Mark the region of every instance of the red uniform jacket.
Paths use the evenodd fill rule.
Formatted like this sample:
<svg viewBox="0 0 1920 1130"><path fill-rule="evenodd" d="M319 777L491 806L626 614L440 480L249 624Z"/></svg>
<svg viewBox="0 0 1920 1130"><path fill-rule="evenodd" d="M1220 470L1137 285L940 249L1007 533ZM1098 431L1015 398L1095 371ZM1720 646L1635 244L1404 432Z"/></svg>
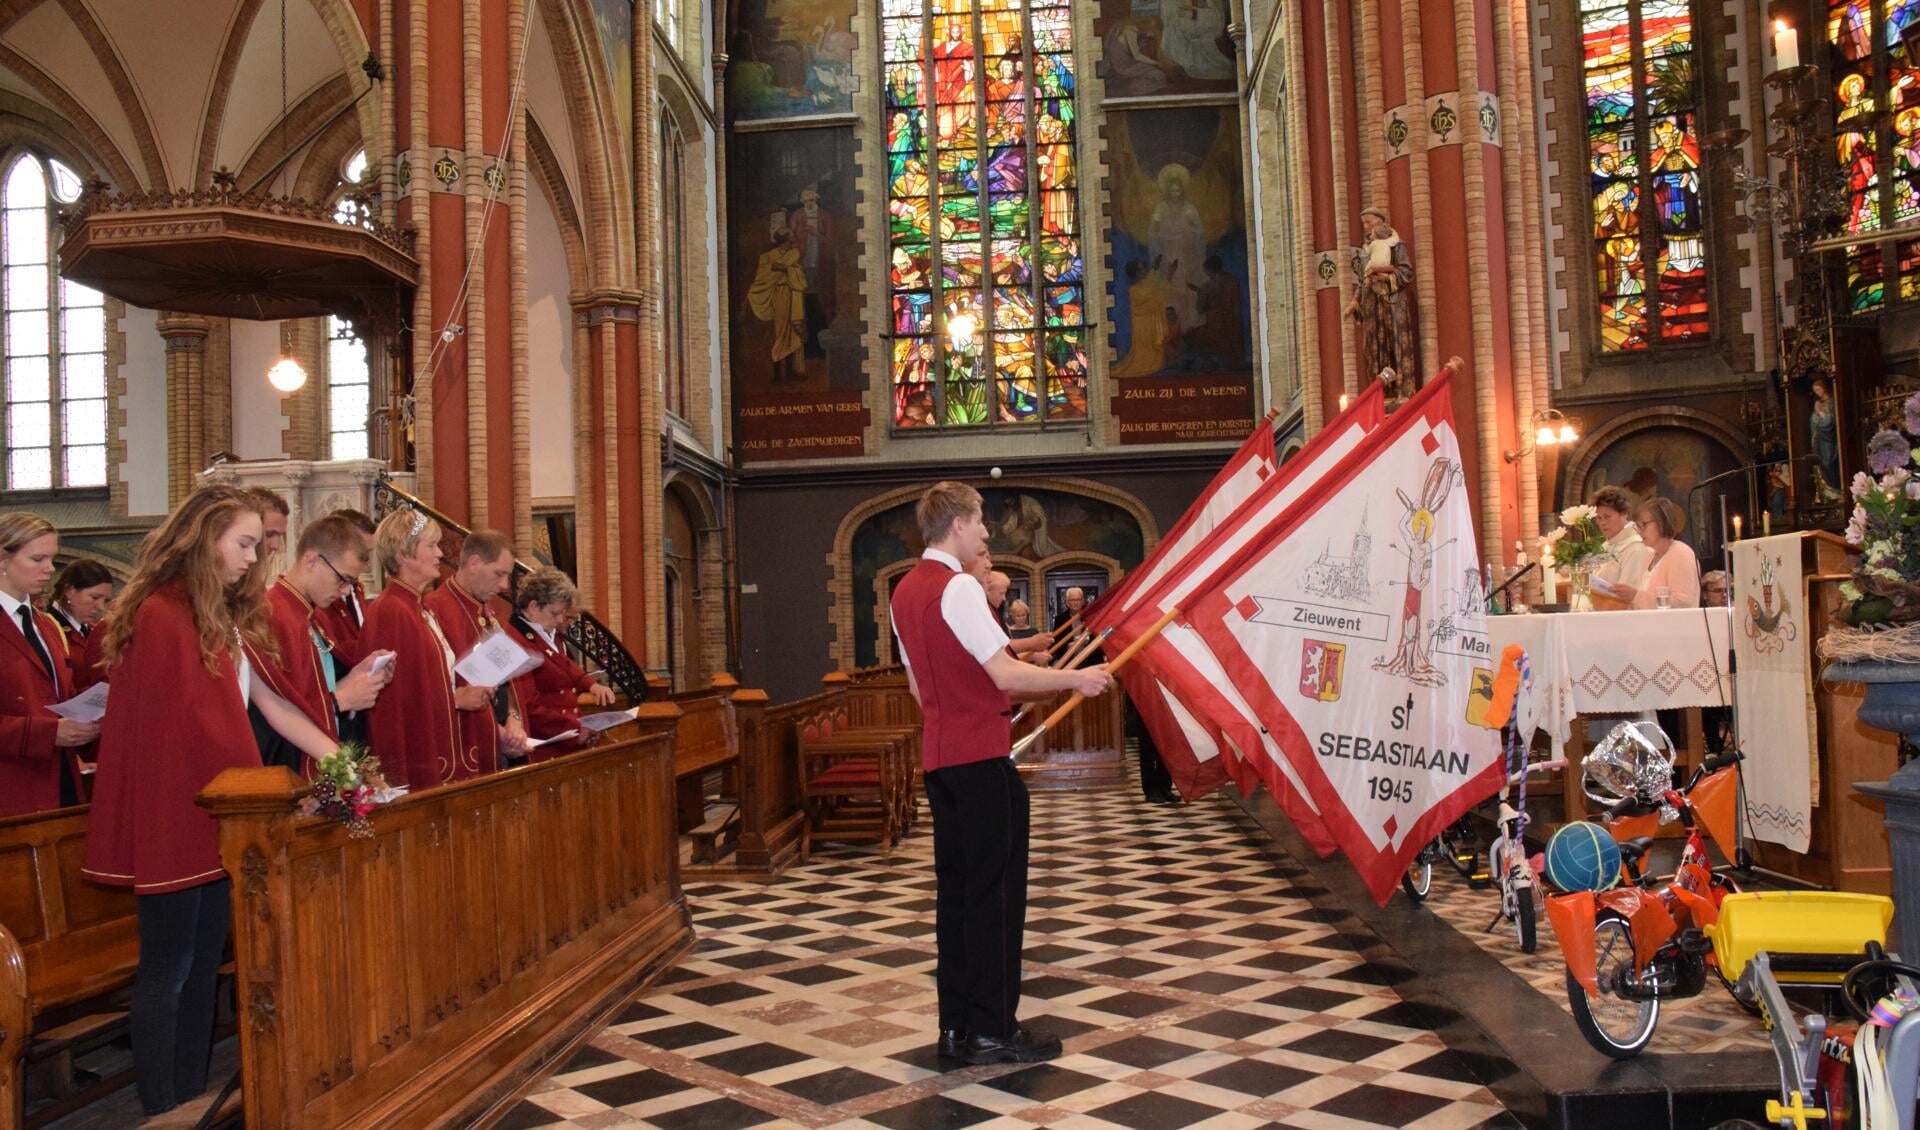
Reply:
<svg viewBox="0 0 1920 1130"><path fill-rule="evenodd" d="M98 624L84 634L67 623L62 616L54 615L52 620L64 637L71 664L74 693L78 693L105 679L99 668L100 649L105 637L105 620Z"/></svg>
<svg viewBox="0 0 1920 1130"><path fill-rule="evenodd" d="M344 596L327 607L314 610L314 620L332 643L337 674L343 675L362 660L370 650L360 639L364 630L363 621L357 622ZM364 614L371 609L361 584L356 579L353 584L354 597Z"/></svg>
<svg viewBox="0 0 1920 1130"><path fill-rule="evenodd" d="M222 879L216 820L193 800L223 768L261 765L232 658L224 652L211 673L201 659L200 637L182 585L162 587L129 613L134 616L132 637L118 667L113 670L110 707L103 724L83 875L97 882L132 887L138 894L157 894L189 888ZM249 652L256 669L262 660Z"/></svg>
<svg viewBox="0 0 1920 1130"><path fill-rule="evenodd" d="M465 592L452 578L447 578L425 597L423 602L435 615L457 659L466 655L483 635L500 627L491 609ZM494 708L458 712L462 754L478 767L462 776L490 773L499 769L498 739L500 723ZM518 710L518 698L511 683L496 690L496 697L506 695L510 709Z"/></svg>
<svg viewBox="0 0 1920 1130"><path fill-rule="evenodd" d="M996 686L981 663L967 651L945 619L942 608L944 590L956 572L937 559L924 558L901 580L890 603L892 620L918 688L924 721L922 749L923 769L928 771L1006 756L1010 750L1010 711L1008 696Z"/></svg>
<svg viewBox="0 0 1920 1130"><path fill-rule="evenodd" d="M54 745L59 719L45 708L73 696L74 692L69 650L65 638L52 618L38 611L34 615L39 634L53 661L53 679L14 620L0 627L0 709L0 816L12 816L59 808L61 773L68 773L79 788L78 766L73 752Z"/></svg>
<svg viewBox="0 0 1920 1130"><path fill-rule="evenodd" d="M580 716L578 696L591 690L593 681L562 647L550 646L531 624L517 615L511 619L512 628L529 650L545 658L542 666L514 681L530 737L539 739L577 729ZM578 737L537 747L529 755L529 762L539 762L583 748Z"/></svg>
<svg viewBox="0 0 1920 1130"><path fill-rule="evenodd" d="M370 602L359 643L369 652L386 649L395 652L394 678L382 691L369 715L370 743L388 783L421 791L474 773L455 773L461 762L451 680L440 637L428 623L420 592L391 577L379 597Z"/></svg>
<svg viewBox="0 0 1920 1130"><path fill-rule="evenodd" d="M273 632L279 652L277 668L273 673L274 689L304 711L311 720L331 737L338 739L337 721L314 637L317 626L317 608L283 576L267 591Z"/></svg>

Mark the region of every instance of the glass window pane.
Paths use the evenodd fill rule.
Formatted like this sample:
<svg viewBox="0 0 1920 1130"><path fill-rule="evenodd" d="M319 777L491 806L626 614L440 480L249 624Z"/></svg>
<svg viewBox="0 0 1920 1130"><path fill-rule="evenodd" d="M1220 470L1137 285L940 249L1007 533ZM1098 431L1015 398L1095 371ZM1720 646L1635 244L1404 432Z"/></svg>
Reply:
<svg viewBox="0 0 1920 1130"><path fill-rule="evenodd" d="M48 268L42 264L8 267L5 273L5 303L8 310L40 309L46 307L48 300Z"/></svg>
<svg viewBox="0 0 1920 1130"><path fill-rule="evenodd" d="M44 447L51 443L50 405L46 402L10 403L7 413L9 446L19 448Z"/></svg>
<svg viewBox="0 0 1920 1130"><path fill-rule="evenodd" d="M61 282L60 302L64 308L98 307L104 306L104 297L102 293L90 287L64 279Z"/></svg>
<svg viewBox="0 0 1920 1130"><path fill-rule="evenodd" d="M364 178L369 166L367 152L363 149L354 154L349 160L345 168L345 179L352 182L358 183Z"/></svg>
<svg viewBox="0 0 1920 1130"><path fill-rule="evenodd" d="M104 444L106 437L106 401L102 399L68 401L64 406L63 421L63 443L67 445L81 445Z"/></svg>
<svg viewBox="0 0 1920 1130"><path fill-rule="evenodd" d="M331 381L336 384L365 383L368 376L365 346L356 339L334 339L329 344L329 369Z"/></svg>
<svg viewBox="0 0 1920 1130"><path fill-rule="evenodd" d="M336 432L331 435L331 457L336 460L369 458L367 433L363 430L351 432Z"/></svg>
<svg viewBox="0 0 1920 1130"><path fill-rule="evenodd" d="M104 311L98 307L70 309L63 312L63 352L91 353L105 351L105 326Z"/></svg>
<svg viewBox="0 0 1920 1130"><path fill-rule="evenodd" d="M49 319L46 310L10 312L7 317L6 351L9 356L44 355L49 351Z"/></svg>
<svg viewBox="0 0 1920 1130"><path fill-rule="evenodd" d="M338 431L354 427L363 427L368 413L369 399L367 385L334 387L330 400L331 426Z"/></svg>
<svg viewBox="0 0 1920 1130"><path fill-rule="evenodd" d="M106 396L104 375L105 359L104 354L69 354L62 359L63 381L63 396L73 399L99 398ZM44 360L39 360L40 365L45 365Z"/></svg>
<svg viewBox="0 0 1920 1130"><path fill-rule="evenodd" d="M81 445L64 447L66 486L72 487L106 486L107 457L105 445Z"/></svg>
<svg viewBox="0 0 1920 1130"><path fill-rule="evenodd" d="M16 449L9 452L8 469L8 484L11 489L22 490L51 488L51 450L45 447L32 449Z"/></svg>
<svg viewBox="0 0 1920 1130"><path fill-rule="evenodd" d="M46 198L45 180L38 162L30 157L21 157L7 174L4 205L10 209L44 209Z"/></svg>
<svg viewBox="0 0 1920 1130"><path fill-rule="evenodd" d="M48 220L44 209L9 210L5 213L5 256L8 264L45 263L48 258Z"/></svg>
<svg viewBox="0 0 1920 1130"><path fill-rule="evenodd" d="M53 176L53 196L62 203L72 203L78 200L84 188L83 180L76 172L60 162L56 160L49 163Z"/></svg>
<svg viewBox="0 0 1920 1130"><path fill-rule="evenodd" d="M46 357L15 358L7 362L8 377L6 395L7 401L44 401L50 399L49 361Z"/></svg>

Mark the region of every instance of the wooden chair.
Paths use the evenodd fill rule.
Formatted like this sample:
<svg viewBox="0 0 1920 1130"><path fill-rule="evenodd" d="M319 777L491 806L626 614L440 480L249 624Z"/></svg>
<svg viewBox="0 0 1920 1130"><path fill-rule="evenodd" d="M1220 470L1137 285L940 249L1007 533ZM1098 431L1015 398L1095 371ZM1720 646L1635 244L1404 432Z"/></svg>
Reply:
<svg viewBox="0 0 1920 1130"><path fill-rule="evenodd" d="M130 988L138 960L137 902L130 891L96 886L80 878L89 813L83 807L0 820L0 1128L24 1125L25 1076L30 1067L57 1102L35 1115L36 1124L61 1116L126 1083L124 1073L80 1091L73 1088L72 1057L124 1032L126 1017L123 994Z"/></svg>
<svg viewBox="0 0 1920 1130"><path fill-rule="evenodd" d="M911 737L880 731L846 729L844 710L829 709L807 720L801 730L798 752L806 813L802 851L803 859L809 855L814 838L877 843L888 853L910 821L911 758L917 757L917 733Z"/></svg>

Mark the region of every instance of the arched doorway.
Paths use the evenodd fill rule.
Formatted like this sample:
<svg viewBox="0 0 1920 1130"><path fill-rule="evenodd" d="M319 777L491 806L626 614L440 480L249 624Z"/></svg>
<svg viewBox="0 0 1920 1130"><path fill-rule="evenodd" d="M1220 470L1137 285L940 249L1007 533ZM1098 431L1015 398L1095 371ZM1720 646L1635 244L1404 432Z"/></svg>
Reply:
<svg viewBox="0 0 1920 1130"><path fill-rule="evenodd" d="M1686 408L1655 408L1617 416L1590 435L1571 459L1561 483L1562 506L1583 501L1607 485L1625 488L1637 501L1660 495L1680 506L1687 523L1679 536L1694 549L1705 569L1725 567L1722 514L1743 516L1748 532L1760 530L1759 515L1769 502L1764 475L1732 473L1753 462L1745 439L1719 420Z"/></svg>
<svg viewBox="0 0 1920 1130"><path fill-rule="evenodd" d="M699 583L704 537L680 489L668 489L664 496L663 519L667 621L667 651L674 690L685 691L704 686L711 674L706 670L699 634L702 589Z"/></svg>

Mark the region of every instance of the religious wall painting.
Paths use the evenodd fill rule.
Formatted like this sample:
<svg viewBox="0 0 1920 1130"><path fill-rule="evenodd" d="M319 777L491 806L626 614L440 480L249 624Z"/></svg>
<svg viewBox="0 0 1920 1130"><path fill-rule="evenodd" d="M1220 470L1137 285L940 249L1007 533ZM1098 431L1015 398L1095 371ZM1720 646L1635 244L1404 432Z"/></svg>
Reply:
<svg viewBox="0 0 1920 1130"><path fill-rule="evenodd" d="M853 29L853 0L739 0L730 43L727 77L728 110L733 121L761 121L852 113L852 93L855 88L854 61L857 38Z"/></svg>
<svg viewBox="0 0 1920 1130"><path fill-rule="evenodd" d="M753 172L729 178L731 375L735 388L737 454L744 461L861 455L866 424L864 358L855 256L857 221L853 208L854 136L850 126L736 134L730 140L731 168Z"/></svg>
<svg viewBox="0 0 1920 1130"><path fill-rule="evenodd" d="M598 37L611 82L615 110L628 138L633 137L633 39L632 0L592 0L592 8Z"/></svg>
<svg viewBox="0 0 1920 1130"><path fill-rule="evenodd" d="M1144 558L1144 540L1137 518L1118 504L1069 492L1040 489L990 487L982 491L982 514L990 533L989 552L995 556L1036 562L1060 553L1089 552L1112 558L1130 569ZM870 666L878 661L878 620L872 602L874 578L889 565L917 558L924 548L914 517L915 499L870 517L854 534L851 545L856 666Z"/></svg>
<svg viewBox="0 0 1920 1130"><path fill-rule="evenodd" d="M1249 312L1251 288L1237 108L1229 105L1113 112L1108 125L1112 195L1110 279L1113 403L1123 443L1242 439L1253 424L1253 344Z"/></svg>
<svg viewBox="0 0 1920 1130"><path fill-rule="evenodd" d="M1230 20L1228 0L1101 0L1099 25L1104 47L1104 75L1108 97L1130 97L1204 93L1233 93L1236 88L1235 50L1227 31ZM1272 3L1258 3L1256 7L1270 9Z"/></svg>
<svg viewBox="0 0 1920 1130"><path fill-rule="evenodd" d="M1685 515L1687 528L1676 535L1695 549L1702 563L1717 559L1722 552L1721 499L1725 495L1728 515L1742 515L1753 530L1759 512L1747 498L1744 478L1739 476L1708 483L1716 475L1735 470L1741 463L1731 451L1702 432L1677 426L1657 426L1631 432L1608 446L1588 471L1583 494L1586 499L1605 486L1623 487L1638 502L1659 495L1677 504Z"/></svg>

